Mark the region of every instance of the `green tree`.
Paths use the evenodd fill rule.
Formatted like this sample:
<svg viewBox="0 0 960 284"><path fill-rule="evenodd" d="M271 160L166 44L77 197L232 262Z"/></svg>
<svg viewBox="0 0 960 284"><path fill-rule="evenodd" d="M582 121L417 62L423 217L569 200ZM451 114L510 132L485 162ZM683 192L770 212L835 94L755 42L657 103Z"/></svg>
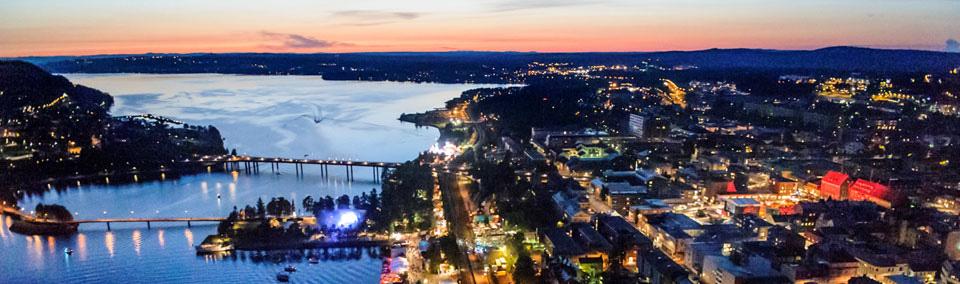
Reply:
<svg viewBox="0 0 960 284"><path fill-rule="evenodd" d="M323 210L334 210L335 208L335 203L334 199L331 196L327 195L329 196L325 196L323 200L323 207L322 205Z"/></svg>
<svg viewBox="0 0 960 284"><path fill-rule="evenodd" d="M379 212L379 211L381 207L379 196L377 193L376 189L371 189L370 193L368 197L368 208L366 208L370 211L375 211Z"/></svg>
<svg viewBox="0 0 960 284"><path fill-rule="evenodd" d="M270 202L267 205L267 211L269 215L276 216L285 216L289 215L293 213L293 204L282 197L272 198Z"/></svg>
<svg viewBox="0 0 960 284"><path fill-rule="evenodd" d="M336 201L337 210L338 209L349 209L350 205L350 197L347 195L343 195L339 197L338 197Z"/></svg>
<svg viewBox="0 0 960 284"><path fill-rule="evenodd" d="M363 203L360 197L361 196L354 196L352 201L354 210L355 209L362 209L363 207Z"/></svg>
<svg viewBox="0 0 960 284"><path fill-rule="evenodd" d="M254 208L249 205L246 205L242 211L243 215L245 219L250 219L255 217L256 215L257 217L257 212L255 208Z"/></svg>
<svg viewBox="0 0 960 284"><path fill-rule="evenodd" d="M69 221L73 220L73 216L64 206L56 204L45 205L41 203L36 205L34 212L35 216L45 219L51 219L61 221Z"/></svg>
<svg viewBox="0 0 960 284"><path fill-rule="evenodd" d="M258 198L258 200L256 204L256 212L259 219L265 219L266 214L266 210L265 205L262 199L263 198Z"/></svg>
<svg viewBox="0 0 960 284"><path fill-rule="evenodd" d="M522 251L524 252L520 253L514 265L514 270L512 275L513 281L517 283L522 284L536 283L536 272L534 263L532 259L527 251Z"/></svg>
<svg viewBox="0 0 960 284"><path fill-rule="evenodd" d="M302 204L302 210L310 212L313 212L315 202L311 195L310 197L309 195L303 199Z"/></svg>

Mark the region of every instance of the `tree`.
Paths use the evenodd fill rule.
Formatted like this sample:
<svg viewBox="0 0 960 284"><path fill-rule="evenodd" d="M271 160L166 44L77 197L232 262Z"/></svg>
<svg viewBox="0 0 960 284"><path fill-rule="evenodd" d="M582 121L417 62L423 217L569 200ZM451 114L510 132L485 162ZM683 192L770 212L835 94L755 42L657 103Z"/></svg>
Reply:
<svg viewBox="0 0 960 284"><path fill-rule="evenodd" d="M239 215L239 214L237 206L233 206L233 210L232 211L228 216L228 220L234 221L238 219Z"/></svg>
<svg viewBox="0 0 960 284"><path fill-rule="evenodd" d="M347 195L343 195L338 198L337 199L336 203L337 205L337 209L349 209L350 203L350 197Z"/></svg>
<svg viewBox="0 0 960 284"><path fill-rule="evenodd" d="M293 213L293 204L282 197L277 198L272 198L270 202L267 205L267 211L269 215L276 216L284 216L289 215Z"/></svg>
<svg viewBox="0 0 960 284"><path fill-rule="evenodd" d="M306 237L301 227L299 222L293 222L290 226L286 231L286 237L292 239L301 239Z"/></svg>
<svg viewBox="0 0 960 284"><path fill-rule="evenodd" d="M257 210L249 205L246 205L242 212L242 216L246 219L254 218L257 214Z"/></svg>
<svg viewBox="0 0 960 284"><path fill-rule="evenodd" d="M41 203L37 204L34 211L36 216L45 219L50 219L62 221L69 221L73 220L73 216L64 206L55 204L45 205Z"/></svg>
<svg viewBox="0 0 960 284"><path fill-rule="evenodd" d="M380 204L379 197L375 188L371 189L370 193L367 197L367 200L365 209L367 210L366 215L368 221L373 222L371 227L376 227L377 223L376 222L380 220Z"/></svg>
<svg viewBox="0 0 960 284"><path fill-rule="evenodd" d="M327 195L329 196L325 196L323 200L323 207L322 205L323 210L334 210L335 208L335 203L334 199L331 196Z"/></svg>
<svg viewBox="0 0 960 284"><path fill-rule="evenodd" d="M353 208L356 209L362 209L363 205L363 204L360 197L358 196L354 196L353 199Z"/></svg>
<svg viewBox="0 0 960 284"><path fill-rule="evenodd" d="M439 238L438 243L441 250L447 259L455 259L460 252L460 249L455 238L450 235L446 235Z"/></svg>
<svg viewBox="0 0 960 284"><path fill-rule="evenodd" d="M313 212L314 210L315 202L311 195L310 197L309 195L303 199L302 204L302 208L304 211Z"/></svg>
<svg viewBox="0 0 960 284"><path fill-rule="evenodd" d="M514 266L514 270L512 276L514 282L521 284L536 283L536 272L534 267L534 263L530 255L526 251L522 251L519 255L516 261Z"/></svg>
<svg viewBox="0 0 960 284"><path fill-rule="evenodd" d="M379 196L377 193L376 189L371 189L370 193L368 197L368 206L367 210L370 211L375 211L379 212L379 211L381 207Z"/></svg>
<svg viewBox="0 0 960 284"><path fill-rule="evenodd" d="M259 219L265 219L266 214L266 210L265 205L262 199L263 198L258 198L258 200L256 204L256 213Z"/></svg>
<svg viewBox="0 0 960 284"><path fill-rule="evenodd" d="M360 198L361 205L360 209L367 209L369 206L369 197L366 192L362 192Z"/></svg>

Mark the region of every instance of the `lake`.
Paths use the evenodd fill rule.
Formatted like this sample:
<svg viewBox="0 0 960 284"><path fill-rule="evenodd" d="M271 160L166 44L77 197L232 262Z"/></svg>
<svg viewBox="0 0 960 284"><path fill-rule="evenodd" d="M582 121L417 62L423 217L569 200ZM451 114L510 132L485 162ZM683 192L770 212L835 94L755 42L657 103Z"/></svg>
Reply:
<svg viewBox="0 0 960 284"><path fill-rule="evenodd" d="M65 74L72 82L99 89L115 97L112 115L156 114L169 117L193 125L214 125L221 131L227 148L249 155L321 159L329 158L399 162L411 159L437 141L438 130L418 127L397 120L401 113L420 112L442 106L444 102L467 90L492 85L434 84L384 82L327 81L315 76L246 76L211 74L162 75L127 74ZM287 263L295 263L299 269L290 280L294 283L374 283L378 281L381 263L379 257L366 251L329 251L320 264L308 264L305 259L289 259L281 262L265 261L253 252L240 252L225 258L197 257L192 247L217 230L215 225L154 224L150 230L143 224L112 224L110 232L102 225L81 225L79 234L68 237L23 236L9 231L10 218L0 215L0 283L64 282L147 283L269 282ZM330 176L321 178L318 166L304 166L305 176L297 178L291 165L282 166L279 173L271 172L269 165L262 165L259 176L236 173L205 173L173 179L126 184L83 184L49 191L43 195L27 196L19 204L29 210L39 203L62 204L75 213L77 219L127 217L224 217L236 206L252 205L260 198L282 197L300 202L304 197L354 195L380 188L367 168L355 168L355 181L348 181L342 169L330 166ZM62 251L69 247L77 252L68 257Z"/></svg>

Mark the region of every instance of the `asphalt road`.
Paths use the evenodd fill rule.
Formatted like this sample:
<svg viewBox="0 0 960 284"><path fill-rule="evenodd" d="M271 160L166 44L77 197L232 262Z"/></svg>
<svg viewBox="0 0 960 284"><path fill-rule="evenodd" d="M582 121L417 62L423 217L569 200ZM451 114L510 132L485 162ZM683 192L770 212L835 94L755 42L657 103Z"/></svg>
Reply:
<svg viewBox="0 0 960 284"><path fill-rule="evenodd" d="M438 178L441 190L446 208L447 219L450 224L450 231L458 241L460 245L460 252L457 258L457 265L461 270L461 278L462 283L472 284L475 283L483 284L490 283L489 279L482 273L482 265L476 257L471 257L469 252L472 251L475 238L471 225L470 214L469 184L464 184L458 183L457 175L452 173L440 173Z"/></svg>

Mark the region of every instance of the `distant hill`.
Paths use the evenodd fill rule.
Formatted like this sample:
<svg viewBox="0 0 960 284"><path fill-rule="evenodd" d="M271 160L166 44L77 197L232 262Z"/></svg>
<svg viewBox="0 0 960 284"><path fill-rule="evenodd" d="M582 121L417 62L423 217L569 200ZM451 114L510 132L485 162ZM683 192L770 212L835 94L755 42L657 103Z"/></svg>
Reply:
<svg viewBox="0 0 960 284"><path fill-rule="evenodd" d="M743 49L714 49L701 51L681 52L662 52L649 54L652 58L656 58L665 63L676 64L692 64L702 68L714 69L733 68L820 69L837 70L857 72L932 72L941 73L953 68L960 67L960 53L952 53L911 50L893 50L852 47L831 47L822 49L807 51L790 51Z"/></svg>
<svg viewBox="0 0 960 284"><path fill-rule="evenodd" d="M75 103L82 109L105 113L113 105L113 97L94 89L72 83L62 76L52 75L46 71L34 65L21 61L0 61L0 106L0 117L19 114L21 108L29 106L40 106L55 100L63 95L67 95L71 102Z"/></svg>
<svg viewBox="0 0 960 284"><path fill-rule="evenodd" d="M215 127L177 124L154 116L132 117L112 117L108 114L114 99L107 94L94 89L74 84L62 76L54 75L37 66L21 61L0 61L0 129L16 138L4 143L0 149L0 199L15 200L14 190L44 190L45 187L30 187L35 182L68 175L99 174L133 168L148 170L174 166L169 162L197 155L220 155L226 153L221 135Z"/></svg>
<svg viewBox="0 0 960 284"><path fill-rule="evenodd" d="M376 80L501 83L512 81L512 72L522 70L531 62L565 62L579 65L612 64L637 65L646 62L665 67L687 65L709 70L740 69L791 69L875 73L943 73L960 66L960 53L908 50L892 50L849 47L833 47L824 49L796 51L754 49L715 49L696 51L597 53L484 52L480 51L337 53L300 54L248 53L206 54L155 54L116 56L103 55L62 59L52 58L31 58L49 71L63 73L202 73L322 75L326 78L340 80Z"/></svg>

